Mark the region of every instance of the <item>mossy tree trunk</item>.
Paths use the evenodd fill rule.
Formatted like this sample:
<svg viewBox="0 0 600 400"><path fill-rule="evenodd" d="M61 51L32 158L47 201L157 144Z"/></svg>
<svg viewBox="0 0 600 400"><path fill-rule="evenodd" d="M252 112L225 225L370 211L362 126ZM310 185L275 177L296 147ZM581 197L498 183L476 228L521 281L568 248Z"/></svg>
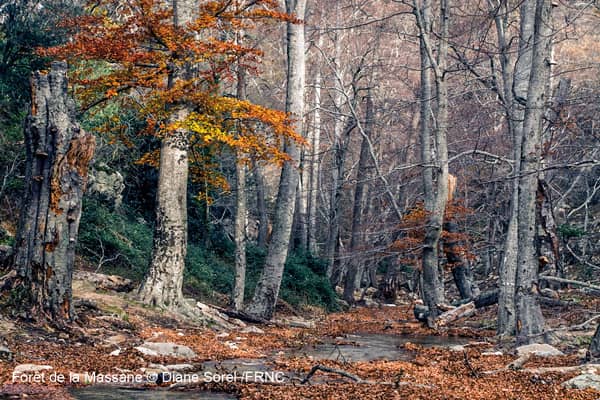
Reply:
<svg viewBox="0 0 600 400"><path fill-rule="evenodd" d="M95 144L94 136L83 131L75 120L75 104L67 95L67 63L55 62L48 73L36 72L32 78L32 106L26 121L24 132L27 157L26 164L26 183L25 196L14 249L14 267L18 275L12 285L12 293L19 302L17 309L29 318L52 321L58 325L64 325L74 319L71 284L83 193L86 187L89 164L94 154Z"/></svg>

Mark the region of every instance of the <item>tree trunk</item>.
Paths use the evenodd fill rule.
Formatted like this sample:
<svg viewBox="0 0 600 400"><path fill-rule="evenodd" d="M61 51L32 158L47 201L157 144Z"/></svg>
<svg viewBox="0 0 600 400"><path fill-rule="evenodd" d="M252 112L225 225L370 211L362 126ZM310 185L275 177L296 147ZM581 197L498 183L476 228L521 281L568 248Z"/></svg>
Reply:
<svg viewBox="0 0 600 400"><path fill-rule="evenodd" d="M597 328L590 344L589 351L589 356L590 360L597 361L595 360L600 360L600 324L598 324Z"/></svg>
<svg viewBox="0 0 600 400"><path fill-rule="evenodd" d="M434 57L431 43L430 28L431 23L430 19L431 7L429 0L425 0L421 9L417 9L417 22L419 30L422 61L421 86L421 96L426 96L431 94L430 68L434 71L436 93L435 126L435 143L437 152L435 160L430 156L433 150L431 140L431 130L429 126L429 113L421 116L422 155L424 163L435 162L435 171L426 167L423 177L423 181L425 196L425 208L429 215L425 231L422 256L423 284L424 300L430 311L429 320L431 326L440 311L438 305L444 302L444 290L438 265L438 245L442 230L445 207L448 197L448 175L447 132L447 84L445 80L445 67L448 45L448 28L449 8L446 0L440 0L440 35L437 58ZM434 194L432 180L434 172L437 180ZM430 111L430 105L422 106L422 112ZM431 175L426 170L431 170Z"/></svg>
<svg viewBox="0 0 600 400"><path fill-rule="evenodd" d="M67 95L67 64L63 62L53 62L49 73L36 72L32 78L32 105L24 130L27 157L25 198L14 247L14 263L17 274L12 291L21 291L23 297L16 306L32 318L38 320L51 320L60 326L72 321L75 315L72 303L72 279L74 260L83 195L87 181L88 167L94 153L95 137L83 131L75 120L75 104Z"/></svg>
<svg viewBox="0 0 600 400"><path fill-rule="evenodd" d="M518 241L519 173L521 169L521 146L523 138L523 124L525 109L525 100L528 92L532 53L535 11L531 8L531 1L522 3L520 21L520 38L517 62L513 67L507 34L509 13L508 4L500 1L500 8L496 12L495 20L499 46L501 53L501 62L503 82L503 89L508 128L512 138L514 163L513 172L515 176L512 181L512 191L509 222L504 245L503 259L500 268L500 285L498 316L498 335L513 335L516 330L516 309L515 298L517 271Z"/></svg>
<svg viewBox="0 0 600 400"><path fill-rule="evenodd" d="M269 221L266 202L266 188L263 175L260 166L256 164L255 169L256 191L257 210L259 221L257 245L262 248L266 248L269 234Z"/></svg>
<svg viewBox="0 0 600 400"><path fill-rule="evenodd" d="M238 154L236 158L236 206L234 235L235 247L235 279L233 291L233 306L236 311L241 311L243 307L244 302L246 267L246 231L247 209L246 186L246 161ZM237 98L241 100L246 100L245 76L245 72L242 66L238 64L237 79Z"/></svg>
<svg viewBox="0 0 600 400"><path fill-rule="evenodd" d="M165 136L161 143L159 174L156 203L156 211L153 246L149 271L140 287L138 295L140 301L155 306L176 309L181 305L183 299L182 288L187 246L187 194L188 172L188 132L179 128ZM195 0L173 0L173 21L175 26L182 27L194 20L198 6ZM168 120L169 125L185 120L191 111L185 104L174 104ZM174 69L169 79L170 88L189 73L189 65Z"/></svg>
<svg viewBox="0 0 600 400"><path fill-rule="evenodd" d="M365 136L362 141L360 151L359 161L357 167L357 173L353 207L350 249L351 259L350 257L348 271L345 278L343 299L351 305L354 301L354 291L360 287L360 283L363 271L363 261L358 255L360 245L364 242L364 237L362 223L363 212L367 189L367 181L369 173L369 168L368 164L370 159L368 144L368 139L372 133L374 118L373 104L371 94L369 91L366 101Z"/></svg>
<svg viewBox="0 0 600 400"><path fill-rule="evenodd" d="M283 164L277 199L272 237L264 267L258 282L251 303L246 307L246 312L254 317L269 319L273 317L281 283L290 240L296 199L295 193L298 185L299 176L298 165L300 153L297 144L287 140L285 149L292 160ZM304 25L287 22L287 55L288 61L286 100L286 110L296 118L295 127L297 133L301 134L303 125L305 69L305 52ZM304 19L306 0L286 0L286 11Z"/></svg>
<svg viewBox="0 0 600 400"><path fill-rule="evenodd" d="M525 115L523 126L523 139L521 151L521 173L519 179L518 252L516 299L517 321L517 341L522 342L528 342L539 335L544 330L544 320L537 297L538 289L538 261L536 255L536 208L537 176L541 156L540 141L542 126L542 120L547 95L545 85L549 72L549 65L548 61L551 39L551 12L552 6L550 0L538 0L531 4L535 11L534 44ZM521 11L531 11L526 9Z"/></svg>
<svg viewBox="0 0 600 400"><path fill-rule="evenodd" d="M455 235L459 233L458 224L453 221L448 221L444 223L444 229L448 235L443 244L444 250L448 265L451 269L456 286L462 299L473 299L479 295L479 290L474 282L469 262L465 256L465 243L461 240L457 239Z"/></svg>
<svg viewBox="0 0 600 400"><path fill-rule="evenodd" d="M317 205L320 171L320 162L319 162L321 127L321 70L317 69L315 80L314 94L315 98L314 124L312 130L310 154L310 176L308 226L308 248L309 252L315 255L318 253L317 236ZM319 39L319 47L322 47L322 36Z"/></svg>

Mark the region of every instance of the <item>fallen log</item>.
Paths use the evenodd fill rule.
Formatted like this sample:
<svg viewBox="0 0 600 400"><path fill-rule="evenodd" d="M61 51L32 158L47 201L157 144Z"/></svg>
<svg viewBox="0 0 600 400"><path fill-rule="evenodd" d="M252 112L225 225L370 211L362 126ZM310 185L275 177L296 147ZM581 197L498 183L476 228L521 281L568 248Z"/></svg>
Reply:
<svg viewBox="0 0 600 400"><path fill-rule="evenodd" d="M476 311L475 303L472 301L470 302L455 308L449 311L444 312L435 319L434 323L436 327L441 327L445 326L451 322L464 317L472 316Z"/></svg>
<svg viewBox="0 0 600 400"><path fill-rule="evenodd" d="M468 302L461 301L457 302L457 306L454 310L457 308L460 308L467 304L473 303L475 309L486 307L497 303L499 290L497 290L483 292L476 298ZM415 304L413 311L415 317L418 321L422 322L426 322L429 315L429 310L427 306L420 304Z"/></svg>
<svg viewBox="0 0 600 400"><path fill-rule="evenodd" d="M570 284L571 285L578 286L594 290L600 292L600 286L595 285L585 282L574 280L562 278L551 276L545 276L543 275L539 277L540 280L544 280L550 282Z"/></svg>
<svg viewBox="0 0 600 400"><path fill-rule="evenodd" d="M73 273L73 279L92 283L97 289L104 290L109 290L119 292L128 292L134 289L134 283L132 280L116 275L108 275L86 271L78 270Z"/></svg>
<svg viewBox="0 0 600 400"><path fill-rule="evenodd" d="M366 383L366 381L356 375L343 370L327 367L320 364L313 366L309 372L306 376L301 382L301 384L305 384L309 382L310 379L318 370L329 373L334 373L350 379L357 383Z"/></svg>

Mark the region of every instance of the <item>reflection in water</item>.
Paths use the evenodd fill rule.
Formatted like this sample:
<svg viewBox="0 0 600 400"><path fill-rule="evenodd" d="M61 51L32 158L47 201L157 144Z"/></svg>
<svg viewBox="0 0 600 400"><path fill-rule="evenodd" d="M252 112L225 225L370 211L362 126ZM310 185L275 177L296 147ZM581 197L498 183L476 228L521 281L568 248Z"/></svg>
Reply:
<svg viewBox="0 0 600 400"><path fill-rule="evenodd" d="M228 394L212 392L181 392L161 390L141 390L120 388L104 386L88 386L86 387L69 389L70 394L76 399L81 400L235 400L236 398Z"/></svg>
<svg viewBox="0 0 600 400"><path fill-rule="evenodd" d="M313 346L308 346L299 350L294 351L289 355L296 356L311 356L317 359L343 360L356 362L358 361L389 360L399 360L410 361L413 357L412 353L404 349L402 345L409 342L427 347L447 347L466 344L469 340L465 338L457 337L442 337L437 335L425 336L391 335L377 334L363 334L359 335L349 335L341 342L344 344L336 344L334 341Z"/></svg>

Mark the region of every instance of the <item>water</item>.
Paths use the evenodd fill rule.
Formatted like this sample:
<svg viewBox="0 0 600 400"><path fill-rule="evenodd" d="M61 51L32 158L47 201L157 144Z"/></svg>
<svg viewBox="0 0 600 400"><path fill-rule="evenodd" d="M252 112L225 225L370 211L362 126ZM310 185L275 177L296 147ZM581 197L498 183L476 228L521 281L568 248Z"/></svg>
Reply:
<svg viewBox="0 0 600 400"><path fill-rule="evenodd" d="M325 359L332 360L349 361L398 360L409 361L413 358L413 354L409 351L405 350L402 345L409 342L426 347L449 347L457 345L464 345L470 341L466 338L457 337L425 336L391 335L376 334L363 334L359 335L348 335L342 342L352 342L352 344L337 344L333 341L313 346L307 346L299 350L294 350L289 354L293 356L311 356L316 359Z"/></svg>
<svg viewBox="0 0 600 400"><path fill-rule="evenodd" d="M69 390L70 394L76 399L81 400L234 400L237 398L224 393L210 392L206 391L202 392L186 392L168 391L163 389L159 390L142 390L119 388L104 386L87 386L80 388L73 388Z"/></svg>

